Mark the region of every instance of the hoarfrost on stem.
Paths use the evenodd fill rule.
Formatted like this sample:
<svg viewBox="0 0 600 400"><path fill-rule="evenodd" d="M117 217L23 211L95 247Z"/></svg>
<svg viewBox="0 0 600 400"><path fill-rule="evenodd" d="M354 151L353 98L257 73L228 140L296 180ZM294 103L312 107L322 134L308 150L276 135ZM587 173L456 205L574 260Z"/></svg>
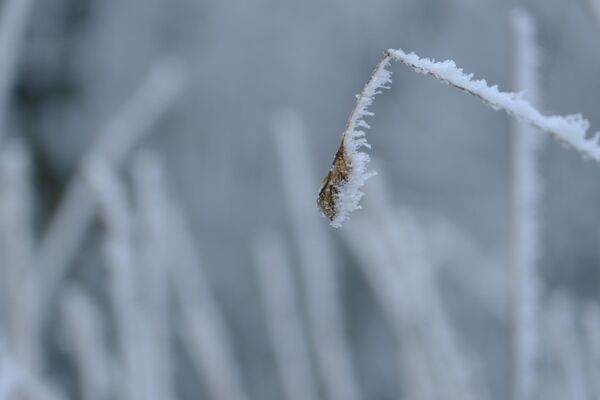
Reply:
<svg viewBox="0 0 600 400"><path fill-rule="evenodd" d="M547 133L559 140L567 147L571 147L578 151L585 157L600 162L599 131L589 138L586 137L590 123L579 114L563 116L548 116L544 115L523 98L523 93L500 92L496 85L490 87L485 80L473 80L473 74L466 74L451 60L440 62L420 57L414 53L407 54L402 50L388 49L374 70L369 80L357 98L356 104L349 118L332 166L322 182L318 194L317 205L323 215L329 219L332 226L338 228L347 219L350 213L360 207L359 203L363 195L361 189L367 179L375 173L366 170L369 157L361 148L370 147L366 140L364 130L370 126L364 121L364 117L374 115L368 109L373 102L375 95L391 81L391 73L386 68L392 60L400 62L420 73L433 76L442 83L446 83L480 99L484 103L496 110L503 110L514 117Z"/></svg>
<svg viewBox="0 0 600 400"><path fill-rule="evenodd" d="M370 148L365 136L365 130L370 127L363 118L374 115L369 109L373 102L375 95L381 93L380 89L390 88L386 84L391 83L391 72L386 69L391 60L391 56L386 52L383 58L376 66L369 80L357 98L355 106L349 118L345 129L342 135L341 143L328 175L324 178L319 191L318 205L323 215L330 220L331 226L338 228L348 217L350 213L360 207L359 203L364 193L360 190L367 179L376 173L367 171L367 164L370 160L369 155L360 149L364 147Z"/></svg>

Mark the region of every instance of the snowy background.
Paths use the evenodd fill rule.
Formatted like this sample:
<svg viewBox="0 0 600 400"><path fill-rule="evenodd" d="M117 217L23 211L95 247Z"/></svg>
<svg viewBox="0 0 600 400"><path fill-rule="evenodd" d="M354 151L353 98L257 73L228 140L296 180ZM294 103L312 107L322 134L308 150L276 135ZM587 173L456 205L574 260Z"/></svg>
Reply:
<svg viewBox="0 0 600 400"><path fill-rule="evenodd" d="M540 61L537 105L546 114L583 113L595 131L600 130L600 4L595 0L558 1L424 0L387 1L97 0L1 0L0 7L0 399L166 400L171 399L260 400L515 399L600 399L600 205L599 166L547 136L534 160L541 194L535 205L537 255L524 275L511 262L515 247L510 118L453 88L392 62L392 87L377 98L369 118L372 167L380 174L367 182L362 206L341 229L332 229L316 210L316 191L330 165L355 98L386 48L399 48L439 60L447 59L504 90L536 89L514 86L515 42L510 20L516 6L526 11L534 22Z"/></svg>

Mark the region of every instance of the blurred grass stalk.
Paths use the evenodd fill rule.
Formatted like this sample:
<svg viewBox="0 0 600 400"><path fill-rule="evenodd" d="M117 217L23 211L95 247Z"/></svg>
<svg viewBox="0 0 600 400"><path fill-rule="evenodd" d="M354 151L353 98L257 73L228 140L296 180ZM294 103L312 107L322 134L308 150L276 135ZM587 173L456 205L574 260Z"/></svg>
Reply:
<svg viewBox="0 0 600 400"><path fill-rule="evenodd" d="M600 399L600 307L595 303L589 303L584 311L583 320L583 330L585 338L585 349L587 349L587 361L586 368L588 372L587 379L590 384L591 398L596 399Z"/></svg>
<svg viewBox="0 0 600 400"><path fill-rule="evenodd" d="M409 210L397 212L388 200L383 179L380 175L372 180L369 190L369 205L370 215L361 217L349 224L342 236L359 261L359 265L392 326L398 344L398 358L403 392L408 398L421 399L435 399L443 397L476 400L489 398L483 378L475 361L458 341L441 298L435 275L436 270L425 253L427 245L418 222Z"/></svg>
<svg viewBox="0 0 600 400"><path fill-rule="evenodd" d="M240 368L233 349L233 341L222 312L215 298L192 236L182 211L174 199L169 195L163 167L156 154L148 152L136 157L134 171L141 182L143 173L145 184L138 183L138 197L143 198L153 198L153 208L155 228L159 228L165 251L169 258L163 260L168 266L167 274L168 286L177 306L175 333L181 342L194 367L201 376L211 398L217 399L248 400L247 393Z"/></svg>
<svg viewBox="0 0 600 400"><path fill-rule="evenodd" d="M586 376L583 347L584 343L581 337L576 317L577 313L574 300L565 293L556 293L550 299L544 315L544 329L547 346L548 362L542 388L540 387L541 394L540 398L550 400L584 400L594 398L590 396L590 386L586 380ZM598 375L592 378L598 382ZM597 330L594 335L598 335Z"/></svg>
<svg viewBox="0 0 600 400"><path fill-rule="evenodd" d="M435 285L432 267L425 258L421 235L412 217L407 214L400 218L386 200L380 184L378 193L370 193L371 209L378 210L375 216L376 222L369 222L366 218L356 217L341 233L343 238L349 245L391 324L398 340L398 359L400 366L402 387L410 399L436 399L442 397L478 400L488 398L488 394L472 360L464 357L453 333ZM291 205L292 225L297 237L306 242L300 255L328 252L331 245L324 233L317 233L318 225L313 226L305 204L312 204L306 200L302 205L301 200L310 196L310 164L304 131L297 114L288 111L278 115L272 129L279 156L286 197ZM313 265L323 264L321 257L312 260ZM312 285L313 281L305 278L305 285ZM317 295L309 290L308 297ZM368 190L373 191L373 183Z"/></svg>
<svg viewBox="0 0 600 400"><path fill-rule="evenodd" d="M510 278L512 334L511 339L511 384L513 400L527 400L537 398L537 390L539 355L539 324L538 320L540 284L537 269L537 264L540 258L539 220L538 216L540 205L541 177L537 169L537 160L543 138L540 132L528 123L514 119L511 121L510 144L510 230L509 247L511 279ZM523 10L515 10L508 16L512 40L512 86L515 91L527 89L526 96L532 104L539 106L540 90L538 73L539 63L539 52L536 42L536 28L532 17Z"/></svg>
<svg viewBox="0 0 600 400"><path fill-rule="evenodd" d="M139 265L136 258L134 246L134 231L131 206L124 185L108 163L99 157L87 159L84 176L91 189L91 194L94 196L105 232L102 246L105 263L108 272L110 305L115 319L117 347L121 362L117 393L122 399L137 400L149 399L145 389L148 385L147 375L148 369L156 360L151 360L152 354L145 351L145 343L149 327L140 306Z"/></svg>
<svg viewBox="0 0 600 400"><path fill-rule="evenodd" d="M114 397L114 379L118 376L115 370L115 361L108 349L104 335L106 328L102 316L98 307L88 294L76 286L71 286L62 292L60 302L62 318L65 322L64 335L69 344L70 353L74 355L74 361L80 382L80 399L85 400L108 400Z"/></svg>
<svg viewBox="0 0 600 400"><path fill-rule="evenodd" d="M362 398L361 391L358 385L344 328L338 270L328 234L320 223L314 200L314 175L300 119L294 111L282 110L273 116L271 123L271 131L280 167L280 176L294 240L298 247L299 261L304 290L310 330L315 348L315 353L318 367L327 398L331 400L358 400Z"/></svg>
<svg viewBox="0 0 600 400"><path fill-rule="evenodd" d="M598 29L600 29L600 0L586 0L587 5L591 13L591 15Z"/></svg>
<svg viewBox="0 0 600 400"><path fill-rule="evenodd" d="M80 176L87 160L91 157L101 157L112 167L117 167L124 162L127 155L145 136L152 132L152 128L176 101L183 90L185 78L185 72L177 61L170 59L163 59L154 66L136 90L99 134L89 151L83 158L72 180L67 187L60 204L42 237L35 261L44 282L39 298L42 305L50 304L49 300L61 282L93 219L94 207L93 196L82 182Z"/></svg>
<svg viewBox="0 0 600 400"><path fill-rule="evenodd" d="M173 366L169 317L169 300L168 271L172 255L168 243L168 217L165 211L168 206L165 190L161 190L164 179L162 170L155 156L146 150L135 156L131 171L131 176L135 209L134 217L136 222L135 228L137 261L143 269L136 276L144 290L140 291L141 311L148 325L148 336L147 347L144 351L155 355L157 360L148 367L150 368L147 385L149 389L148 400L159 400L175 397L175 374Z"/></svg>
<svg viewBox="0 0 600 400"><path fill-rule="evenodd" d="M6 393L16 393L46 400L59 400L63 396L46 382L44 376L42 342L37 334L41 321L41 316L36 298L40 282L34 266L33 201L31 183L31 161L26 146L14 138L2 146L0 153L0 183L4 189L0 194L0 271L2 290L0 296L2 308L2 318L0 332L0 345L7 346L8 352L0 352L0 362L2 366L0 379L4 379L5 372L8 377L4 384Z"/></svg>
<svg viewBox="0 0 600 400"><path fill-rule="evenodd" d="M292 260L280 233L272 232L264 232L258 237L253 246L258 281L269 333L275 356L276 365L282 384L285 400L319 400L319 387L313 375L308 342L305 333L299 297L292 270Z"/></svg>

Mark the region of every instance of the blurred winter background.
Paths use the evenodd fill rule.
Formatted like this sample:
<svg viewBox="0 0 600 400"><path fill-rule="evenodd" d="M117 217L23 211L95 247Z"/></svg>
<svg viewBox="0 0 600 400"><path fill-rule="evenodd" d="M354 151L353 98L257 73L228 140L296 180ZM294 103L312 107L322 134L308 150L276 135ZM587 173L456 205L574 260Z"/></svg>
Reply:
<svg viewBox="0 0 600 400"><path fill-rule="evenodd" d="M583 113L597 130L600 125L600 4L595 0L562 1L420 0L389 1L97 0L1 0L0 19L0 399L166 400L171 399L257 400L600 399L600 209L599 166L545 137L533 147L513 134L528 130L473 98L400 65L392 65L393 86L377 99L368 135L378 176L368 181L362 206L341 229L333 230L315 209L316 190L331 161L355 97L385 48L398 47L437 59L453 58L459 65L505 90L530 90L531 99L546 113Z"/></svg>

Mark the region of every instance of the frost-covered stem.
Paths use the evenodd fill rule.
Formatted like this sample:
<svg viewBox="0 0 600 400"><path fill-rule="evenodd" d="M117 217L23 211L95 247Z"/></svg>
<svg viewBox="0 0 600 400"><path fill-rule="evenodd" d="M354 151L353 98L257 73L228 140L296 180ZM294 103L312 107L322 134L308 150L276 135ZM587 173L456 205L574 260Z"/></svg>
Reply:
<svg viewBox="0 0 600 400"><path fill-rule="evenodd" d="M169 205L164 192L156 189L162 187L165 180L162 169L152 154L144 152L135 158L132 171L133 184L137 214L135 220L138 243L139 263L144 266L144 271L138 278L142 283L144 290L141 294L142 310L145 319L150 326L147 333L150 337L149 343L151 347L145 350L155 355L155 361L149 366L151 375L148 380L150 387L148 391L152 397L147 400L161 400L175 397L174 386L174 371L172 363L172 355L169 315L169 298L167 269L170 267L172 254L169 254L168 244L168 220L167 209Z"/></svg>
<svg viewBox="0 0 600 400"><path fill-rule="evenodd" d="M44 281L43 291L40 296L42 304L48 304L48 300L60 283L88 228L94 215L94 201L88 187L80 181L80 175L87 159L91 156L99 156L112 166L116 167L123 162L133 147L146 135L150 133L153 126L175 102L183 89L185 77L180 65L169 58L156 64L138 88L102 130L81 163L43 237L37 253L36 263L39 267Z"/></svg>
<svg viewBox="0 0 600 400"><path fill-rule="evenodd" d="M33 222L33 197L31 191L30 157L24 143L14 140L6 143L0 155L0 186L3 190L0 194L0 271L2 275L2 295L6 309L4 314L7 318L4 325L10 330L5 334L18 363L28 369L37 373L41 371L42 351L39 338L34 334L42 320L36 302L38 294L37 287L37 277L33 268L33 251L34 245Z"/></svg>
<svg viewBox="0 0 600 400"><path fill-rule="evenodd" d="M332 251L330 238L319 223L314 212L313 197L314 178L302 127L298 115L289 111L278 114L273 121L271 131L276 146L285 198L295 240L299 249L299 257L301 276L303 280L309 324L316 352L317 363L328 400L357 400L362 397L354 374L349 347L344 332L337 266Z"/></svg>
<svg viewBox="0 0 600 400"><path fill-rule="evenodd" d="M283 241L279 235L271 232L260 235L254 245L254 253L256 261L259 285L271 341L273 345L276 362L286 400L315 400L319 399L318 390L318 385L313 376L309 354L308 342L304 334L304 329L300 307L298 303L298 295L293 275L290 257Z"/></svg>
<svg viewBox="0 0 600 400"><path fill-rule="evenodd" d="M151 355L143 353L147 336L144 322L139 305L139 294L136 273L136 262L133 247L131 212L125 188L108 163L99 157L90 157L86 163L83 176L89 186L98 206L98 211L106 231L103 246L103 250L110 281L110 300L115 319L117 342L122 362L122 373L118 385L121 398L129 400L145 400L147 384L145 379L148 366L147 358Z"/></svg>
<svg viewBox="0 0 600 400"><path fill-rule="evenodd" d="M323 215L330 220L331 226L338 228L348 217L351 212L359 208L359 202L363 195L361 189L367 179L374 175L366 170L370 155L360 150L364 147L370 148L365 136L365 131L369 127L364 118L374 114L368 110L373 103L375 95L379 94L381 89L387 88L387 84L391 82L391 73L385 68L390 64L391 57L386 51L383 57L376 66L363 89L357 96L355 105L350 115L345 129L342 136L340 145L329 172L322 182L319 192L317 204Z"/></svg>
<svg viewBox="0 0 600 400"><path fill-rule="evenodd" d="M451 60L439 62L420 57L413 53L408 54L400 49L388 49L375 69L362 93L358 95L357 104L352 113L347 127L342 136L342 141L328 175L324 178L319 191L317 203L323 215L329 218L333 227L339 227L348 217L349 213L360 207L359 202L363 194L360 190L366 179L373 175L365 169L370 157L359 149L369 147L362 129L370 127L364 120L364 116L373 115L368 110L374 99L375 95L391 81L391 73L385 69L392 59L410 67L417 72L432 76L439 81L450 85L477 98L497 111L501 109L511 115L547 133L561 141L565 146L574 148L584 156L600 162L600 147L598 143L600 131L586 139L589 122L579 114L564 116L545 116L524 99L522 93L500 92L495 85L490 87L485 80L473 80L473 74L466 74Z"/></svg>
<svg viewBox="0 0 600 400"><path fill-rule="evenodd" d="M585 346L587 357L586 361L587 361L586 369L588 372L588 380L592 394L591 399L600 399L600 309L597 304L593 304L589 304L584 311L583 318L583 329L585 340Z"/></svg>
<svg viewBox="0 0 600 400"><path fill-rule="evenodd" d="M540 397L551 400L555 399L584 400L590 398L586 385L582 350L580 346L581 340L575 321L575 308L571 299L562 294L557 294L552 298L546 314L545 336L549 343L549 349L555 364L551 371L557 372L557 376L551 376L545 380L545 385L539 389L548 391Z"/></svg>
<svg viewBox="0 0 600 400"><path fill-rule="evenodd" d="M396 50L390 49L389 54L396 60L414 69L416 72L432 76L441 82L448 84L478 98L484 103L496 110L504 110L509 114L553 136L565 145L578 151L585 157L600 162L600 149L598 145L599 131L590 138L586 138L586 134L590 123L579 114L564 116L546 116L542 114L523 98L521 93L500 92L496 86L489 86L485 80L473 80L473 74L466 74L452 61L436 62L429 59L421 58L413 53L407 54L400 49Z"/></svg>
<svg viewBox="0 0 600 400"><path fill-rule="evenodd" d="M538 332L537 318L539 307L539 284L536 265L539 259L540 247L538 219L537 215L539 206L541 179L537 170L537 158L542 136L534 127L520 120L514 120L511 125L510 217L511 229L510 244L511 294L512 326L512 350L511 387L513 400L528 400L536 397ZM519 90L527 89L528 100L535 104L539 104L538 59L538 50L536 44L534 23L530 16L523 11L515 10L510 16L513 46L512 75L514 89Z"/></svg>
<svg viewBox="0 0 600 400"><path fill-rule="evenodd" d="M6 134L7 123L6 118L8 112L9 100L13 91L16 77L17 67L22 49L27 25L34 0L5 0L0 10L0 141Z"/></svg>
<svg viewBox="0 0 600 400"><path fill-rule="evenodd" d="M71 287L62 293L61 308L66 327L66 337L71 345L71 350L74 356L80 382L81 391L80 395L82 400L111 400L112 386L112 362L103 336L104 328L99 310L82 290L75 287Z"/></svg>

